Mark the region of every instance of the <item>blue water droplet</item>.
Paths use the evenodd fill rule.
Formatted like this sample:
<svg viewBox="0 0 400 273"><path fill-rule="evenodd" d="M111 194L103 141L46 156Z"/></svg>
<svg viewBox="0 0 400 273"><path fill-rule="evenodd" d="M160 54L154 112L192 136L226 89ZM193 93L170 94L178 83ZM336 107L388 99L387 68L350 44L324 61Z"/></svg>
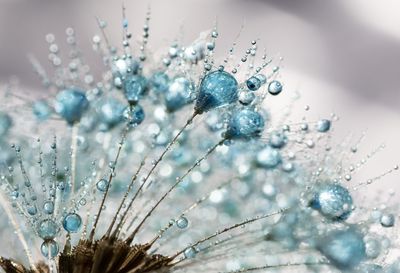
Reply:
<svg viewBox="0 0 400 273"><path fill-rule="evenodd" d="M272 169L278 166L282 161L281 155L280 155L279 151L269 146L268 146L263 149L257 153L256 160L257 164L262 167L268 169Z"/></svg>
<svg viewBox="0 0 400 273"><path fill-rule="evenodd" d="M251 104L254 100L256 96L255 95L253 92L243 91L239 93L239 102L243 105L247 105Z"/></svg>
<svg viewBox="0 0 400 273"><path fill-rule="evenodd" d="M226 137L232 139L242 138L243 139L247 139L259 136L264 128L264 120L260 113L249 109L243 109L234 113L228 125L228 128L226 133Z"/></svg>
<svg viewBox="0 0 400 273"><path fill-rule="evenodd" d="M136 60L131 57L126 57L128 58L118 58L112 62L111 69L114 79L114 83L117 88L121 88L122 86L122 79L124 79L130 75L132 75L137 74L140 66L137 60Z"/></svg>
<svg viewBox="0 0 400 273"><path fill-rule="evenodd" d="M187 259L193 258L195 257L197 252L195 248L194 247L190 247L186 249L185 248L184 254L185 258L189 258Z"/></svg>
<svg viewBox="0 0 400 273"><path fill-rule="evenodd" d="M184 229L188 227L189 222L187 218L183 216L181 216L176 222L177 227L181 229Z"/></svg>
<svg viewBox="0 0 400 273"><path fill-rule="evenodd" d="M351 269L357 266L366 257L365 250L365 245L363 239L363 235L351 228L346 230L336 230L331 232L327 235L319 240L318 244L318 248L324 256L326 256L331 263L335 266L340 269Z"/></svg>
<svg viewBox="0 0 400 273"><path fill-rule="evenodd" d="M101 103L97 109L99 116L100 125L99 126L101 131L106 131L112 128L118 124L123 120L122 115L125 108L123 104L118 101L114 99L107 99L107 100Z"/></svg>
<svg viewBox="0 0 400 273"><path fill-rule="evenodd" d="M318 132L325 132L329 131L329 130L331 126L331 121L326 119L322 119L317 122L316 128Z"/></svg>
<svg viewBox="0 0 400 273"><path fill-rule="evenodd" d="M40 249L43 256L47 258L49 258L49 256L52 258L56 257L59 251L59 247L58 243L53 240L47 240L43 242Z"/></svg>
<svg viewBox="0 0 400 273"><path fill-rule="evenodd" d="M169 79L168 75L163 72L157 72L153 74L151 78L151 85L154 91L162 93L167 91L168 89L169 83Z"/></svg>
<svg viewBox="0 0 400 273"><path fill-rule="evenodd" d="M89 102L86 97L84 93L78 89L73 88L62 91L56 96L55 111L70 124L77 122L79 122L82 116L89 106Z"/></svg>
<svg viewBox="0 0 400 273"><path fill-rule="evenodd" d="M286 136L283 132L273 131L270 135L269 143L271 147L279 149L284 147L286 144L288 140Z"/></svg>
<svg viewBox="0 0 400 273"><path fill-rule="evenodd" d="M46 220L43 220L38 223L37 230L39 237L40 237L45 240L49 240L54 238L57 234L59 232L59 228L58 226L53 220L49 219L44 219Z"/></svg>
<svg viewBox="0 0 400 273"><path fill-rule="evenodd" d="M395 223L395 216L392 214L383 214L380 219L380 222L383 227L393 227Z"/></svg>
<svg viewBox="0 0 400 273"><path fill-rule="evenodd" d="M311 201L311 207L317 210L322 214L332 220L338 220L336 221L345 220L350 216L352 210L353 202L351 195L347 189L338 184L328 184L319 188Z"/></svg>
<svg viewBox="0 0 400 273"><path fill-rule="evenodd" d="M101 179L96 183L96 187L99 191L104 192L107 190L108 182L106 179Z"/></svg>
<svg viewBox="0 0 400 273"><path fill-rule="evenodd" d="M39 121L43 121L47 120L50 116L52 112L51 108L45 100L41 100L34 102L34 103L32 107L33 113L35 116Z"/></svg>
<svg viewBox="0 0 400 273"><path fill-rule="evenodd" d="M143 122L144 118L145 118L145 114L142 107L140 105L136 105L134 106L130 106L126 107L123 113L123 116L124 120L128 122L128 123L131 127L135 127Z"/></svg>
<svg viewBox="0 0 400 273"><path fill-rule="evenodd" d="M268 92L272 95L277 95L282 92L283 87L281 83L280 82L275 80L275 81L270 82L268 86Z"/></svg>
<svg viewBox="0 0 400 273"><path fill-rule="evenodd" d="M129 103L135 104L136 103L144 96L147 90L147 82L146 78L140 75L131 75L126 78L123 83L124 92L125 96Z"/></svg>
<svg viewBox="0 0 400 273"><path fill-rule="evenodd" d="M200 85L199 92L196 100L195 109L198 113L206 112L214 108L225 106L234 102L238 100L238 84L235 78L230 74L224 71L216 71L209 73L205 76Z"/></svg>
<svg viewBox="0 0 400 273"><path fill-rule="evenodd" d="M37 214L37 209L35 205L28 205L27 207L27 211L29 215L33 216Z"/></svg>
<svg viewBox="0 0 400 273"><path fill-rule="evenodd" d="M74 213L70 213L66 215L63 220L63 226L66 231L72 233L76 233L80 228L82 223L82 219L81 218L78 214Z"/></svg>
<svg viewBox="0 0 400 273"><path fill-rule="evenodd" d="M52 201L46 201L43 205L43 209L44 213L48 214L52 214L54 211L54 202Z"/></svg>
<svg viewBox="0 0 400 273"><path fill-rule="evenodd" d="M262 84L259 78L258 78L254 76L250 77L246 82L246 84L249 90L254 91L258 90L261 86Z"/></svg>
<svg viewBox="0 0 400 273"><path fill-rule="evenodd" d="M170 84L165 94L165 104L167 108L168 111L175 111L181 108L190 102L190 97L191 93L194 89L192 84L189 80L184 77L176 77Z"/></svg>

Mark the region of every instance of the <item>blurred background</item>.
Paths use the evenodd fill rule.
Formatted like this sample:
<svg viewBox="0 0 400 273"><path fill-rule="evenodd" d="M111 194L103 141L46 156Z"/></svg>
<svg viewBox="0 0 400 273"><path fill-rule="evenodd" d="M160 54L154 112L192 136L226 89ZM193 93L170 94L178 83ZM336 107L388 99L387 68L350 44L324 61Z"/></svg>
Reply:
<svg viewBox="0 0 400 273"><path fill-rule="evenodd" d="M367 137L363 145L365 151L370 151L385 141L388 148L374 159L375 167L369 175L377 175L399 162L400 140L400 2L396 0L367 1L363 0L341 0L331 1L309 0L164 0L124 0L131 30L136 37L140 35L147 7L151 6L150 45L155 49L166 46L178 36L189 42L195 39L201 31L212 28L216 19L220 35L217 46L221 55L226 54L243 23L244 29L239 40L239 49L247 47L252 39L260 39L259 45L265 46L268 53L274 56L278 54L284 57L282 79L286 87L299 90L303 96L298 103L299 107L309 106L317 118L329 116L332 111L342 117L335 127L338 136L344 136L351 132L359 133L366 131ZM44 0L0 0L0 82L7 82L13 75L17 76L23 89L35 96L36 92L44 92L39 80L33 72L26 55L30 52L46 65L48 50L44 37L48 33L54 33L60 46L66 46L64 33L67 27L74 27L80 48L95 74L101 72L100 58L91 50L91 40L94 34L99 34L95 19L96 15L108 22L108 33L114 44L121 41L121 0L70 0L66 1ZM387 181L396 188L398 177L392 175Z"/></svg>

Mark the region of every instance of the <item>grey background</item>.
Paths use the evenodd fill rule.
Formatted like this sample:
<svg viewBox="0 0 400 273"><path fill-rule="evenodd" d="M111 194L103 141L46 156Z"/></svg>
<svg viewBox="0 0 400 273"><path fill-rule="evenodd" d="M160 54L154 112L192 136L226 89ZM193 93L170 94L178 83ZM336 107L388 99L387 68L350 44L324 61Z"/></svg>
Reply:
<svg viewBox="0 0 400 273"><path fill-rule="evenodd" d="M259 38L271 54L279 53L285 58L282 76L287 87L300 90L303 96L299 103L302 107L309 104L316 117L325 116L334 111L342 117L335 130L340 137L352 131L357 133L367 129L367 138L363 145L368 152L383 141L387 143L387 149L375 158L374 168L369 168L367 176L373 176L391 167L399 161L400 143L400 69L400 2L396 0L337 0L333 1L307 0L170 0L137 1L126 0L127 14L134 35L140 35L147 6L151 5L152 12L150 44L155 48L165 46L176 37L183 36L186 42L195 39L200 31L211 28L217 15L220 35L218 47L222 54L226 52L243 22L246 26L240 38L239 49L245 47L250 40ZM108 32L112 41L121 41L121 0L0 0L0 81L5 82L13 75L17 75L26 93L41 92L40 82L34 74L26 57L26 53L32 53L46 64L47 46L43 36L50 32L55 34L61 47L65 44L64 28L71 26L75 28L80 46L95 75L100 59L91 50L91 37L98 32L94 17L98 16L108 21L109 27ZM397 176L386 179L396 187Z"/></svg>

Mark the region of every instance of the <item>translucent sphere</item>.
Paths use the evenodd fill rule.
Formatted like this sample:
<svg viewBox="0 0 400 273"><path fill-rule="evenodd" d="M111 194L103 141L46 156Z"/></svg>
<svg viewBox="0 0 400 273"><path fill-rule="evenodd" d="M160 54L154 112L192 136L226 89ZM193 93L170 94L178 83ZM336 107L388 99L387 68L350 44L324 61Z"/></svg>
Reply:
<svg viewBox="0 0 400 273"><path fill-rule="evenodd" d="M43 242L40 248L42 255L47 258L52 258L56 257L59 252L59 247L58 243L53 240L47 240Z"/></svg>
<svg viewBox="0 0 400 273"><path fill-rule="evenodd" d="M215 108L225 106L234 102L238 100L238 84L235 78L230 74L224 71L215 71L207 74L203 79L200 85L199 92L196 100L195 109L198 113L203 113Z"/></svg>
<svg viewBox="0 0 400 273"><path fill-rule="evenodd" d="M33 216L37 214L37 209L35 205L29 205L28 207L27 205L27 209L28 215L29 213L32 217Z"/></svg>
<svg viewBox="0 0 400 273"><path fill-rule="evenodd" d="M125 108L123 104L118 101L114 99L107 99L106 101L102 102L98 108L97 108L99 119L100 126L100 130L101 130L105 131L110 129L119 124L123 119L122 115Z"/></svg>
<svg viewBox="0 0 400 273"><path fill-rule="evenodd" d="M69 213L64 217L63 222L63 226L66 231L72 233L76 233L80 228L82 223L82 219L81 218L78 214L74 213Z"/></svg>
<svg viewBox="0 0 400 273"><path fill-rule="evenodd" d="M395 223L395 216L392 214L383 214L380 219L380 222L383 227L393 227Z"/></svg>
<svg viewBox="0 0 400 273"><path fill-rule="evenodd" d="M272 95L277 95L282 92L283 87L281 83L280 82L275 80L275 81L270 82L268 86L268 92Z"/></svg>
<svg viewBox="0 0 400 273"><path fill-rule="evenodd" d="M320 240L318 244L318 248L325 257L335 266L340 269L351 269L359 265L362 260L366 258L366 250L365 245L363 239L363 235L353 229L349 229L345 230L337 230L331 232Z"/></svg>
<svg viewBox="0 0 400 273"><path fill-rule="evenodd" d="M253 92L243 91L239 93L239 102L243 105L248 105L252 103L256 97L254 93Z"/></svg>
<svg viewBox="0 0 400 273"><path fill-rule="evenodd" d="M178 228L183 229L187 228L189 223L188 219L185 217L184 216L180 217L177 221L176 219L176 224Z"/></svg>
<svg viewBox="0 0 400 273"><path fill-rule="evenodd" d="M147 90L147 81L145 77L138 75L133 75L126 78L123 83L123 87L125 96L129 103L137 103L145 94Z"/></svg>
<svg viewBox="0 0 400 273"><path fill-rule="evenodd" d="M189 258L187 259L193 258L195 257L197 252L195 248L194 247L191 247L187 248L184 252L184 254L185 258Z"/></svg>
<svg viewBox="0 0 400 273"><path fill-rule="evenodd" d="M372 238L368 238L370 239L365 240L366 254L367 257L371 259L375 259L376 258L380 255L381 251L381 246L380 242L376 239Z"/></svg>
<svg viewBox="0 0 400 273"><path fill-rule="evenodd" d="M138 72L139 66L139 62L132 58L119 58L112 62L111 69L112 72L114 76L114 78L121 78L123 79L130 75L135 74Z"/></svg>
<svg viewBox="0 0 400 273"><path fill-rule="evenodd" d="M143 122L144 118L145 118L145 114L142 107L140 105L136 105L134 106L130 106L126 107L123 113L123 116L124 120L128 122L128 123L131 127L135 127Z"/></svg>
<svg viewBox="0 0 400 273"><path fill-rule="evenodd" d="M165 104L167 108L168 111L175 111L181 108L185 105L189 103L190 101L191 92L192 92L194 88L192 84L189 80L184 77L177 77L179 78L175 78L172 82L171 81L168 88L165 94Z"/></svg>
<svg viewBox="0 0 400 273"><path fill-rule="evenodd" d="M268 146L263 149L257 153L256 157L256 161L258 165L264 168L268 169L272 169L278 166L282 161L281 155L280 155L279 151L269 146Z"/></svg>
<svg viewBox="0 0 400 273"><path fill-rule="evenodd" d="M270 134L269 145L274 148L279 148L277 149L283 148L286 144L288 140L285 134L281 132L280 132L275 131Z"/></svg>
<svg viewBox="0 0 400 273"><path fill-rule="evenodd" d="M40 100L35 102L34 103L32 107L33 107L33 113L38 120L41 121L47 120L50 116L52 112L52 111L50 107L47 102L43 100Z"/></svg>
<svg viewBox="0 0 400 273"><path fill-rule="evenodd" d="M43 220L38 223L37 230L39 237L45 240L50 240L56 237L57 233L59 232L59 228L58 226L53 220L49 219L44 219L46 220Z"/></svg>
<svg viewBox="0 0 400 273"><path fill-rule="evenodd" d="M55 111L70 124L77 122L79 122L82 116L89 106L89 102L84 94L81 90L72 88L62 91L56 96Z"/></svg>
<svg viewBox="0 0 400 273"><path fill-rule="evenodd" d="M258 90L261 87L262 83L259 78L258 78L254 76L250 77L246 82L246 84L249 90L254 91Z"/></svg>
<svg viewBox="0 0 400 273"><path fill-rule="evenodd" d="M48 214L52 214L54 211L54 202L52 201L46 201L43 205L43 209L44 213Z"/></svg>
<svg viewBox="0 0 400 273"><path fill-rule="evenodd" d="M311 202L311 207L317 210L326 217L332 220L338 220L336 221L345 220L348 218L352 211L353 201L349 191L345 188L338 184L327 184L318 189L313 198Z"/></svg>
<svg viewBox="0 0 400 273"><path fill-rule="evenodd" d="M229 123L228 128L226 133L226 137L232 139L247 139L259 136L262 132L264 128L264 119L261 114L255 111L248 109L244 109L238 111L234 113Z"/></svg>
<svg viewBox="0 0 400 273"><path fill-rule="evenodd" d="M104 192L107 190L108 182L109 181L105 179L101 179L96 183L96 187L99 191Z"/></svg>
<svg viewBox="0 0 400 273"><path fill-rule="evenodd" d="M331 126L331 121L326 119L322 119L317 122L316 128L318 132L325 132L329 131L329 130Z"/></svg>
<svg viewBox="0 0 400 273"><path fill-rule="evenodd" d="M168 75L163 72L157 72L153 74L151 78L151 84L152 88L154 91L162 93L167 91L169 86L169 79Z"/></svg>

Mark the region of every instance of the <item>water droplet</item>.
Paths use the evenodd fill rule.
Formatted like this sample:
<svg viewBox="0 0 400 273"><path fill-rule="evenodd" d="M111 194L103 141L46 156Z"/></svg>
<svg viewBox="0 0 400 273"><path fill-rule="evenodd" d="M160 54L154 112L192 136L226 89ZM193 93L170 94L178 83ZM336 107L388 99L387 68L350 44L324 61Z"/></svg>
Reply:
<svg viewBox="0 0 400 273"><path fill-rule="evenodd" d="M99 191L104 192L107 190L108 182L106 179L101 179L96 183L96 187Z"/></svg>
<svg viewBox="0 0 400 273"><path fill-rule="evenodd" d="M84 94L80 89L71 88L60 92L57 96L55 106L55 111L70 124L77 122L79 122L82 116L89 106L89 102Z"/></svg>
<svg viewBox="0 0 400 273"><path fill-rule="evenodd" d="M123 84L124 92L125 96L129 103L137 103L144 95L147 90L147 80L143 76L137 75L131 75L124 80Z"/></svg>
<svg viewBox="0 0 400 273"><path fill-rule="evenodd" d="M318 189L310 203L311 207L319 211L326 217L332 220L340 221L345 220L350 216L352 209L353 204L353 200L348 190L340 185L338 184L328 184L322 186Z"/></svg>
<svg viewBox="0 0 400 273"><path fill-rule="evenodd" d="M272 95L277 95L282 92L283 87L281 83L280 82L275 80L275 81L270 82L268 86L268 92Z"/></svg>
<svg viewBox="0 0 400 273"><path fill-rule="evenodd" d="M272 169L278 166L282 161L281 155L280 155L279 151L269 146L266 147L259 152L257 153L256 158L257 164L264 168L268 169Z"/></svg>
<svg viewBox="0 0 400 273"><path fill-rule="evenodd" d="M49 240L55 238L55 237L59 231L59 227L58 226L53 220L49 219L46 219L39 222L37 228L38 235L43 239L45 240Z"/></svg>
<svg viewBox="0 0 400 273"><path fill-rule="evenodd" d="M259 78L258 78L254 76L250 77L246 82L246 84L249 90L254 91L258 90L261 87L262 83Z"/></svg>
<svg viewBox="0 0 400 273"><path fill-rule="evenodd" d="M181 229L184 229L188 227L189 222L187 218L183 216L181 216L176 222L177 227Z"/></svg>
<svg viewBox="0 0 400 273"><path fill-rule="evenodd" d="M63 220L63 225L64 229L68 232L75 233L80 229L82 223L82 219L81 218L78 214L74 213L70 213L66 215Z"/></svg>
<svg viewBox="0 0 400 273"><path fill-rule="evenodd" d="M165 104L167 108L168 111L175 111L181 108L185 105L190 102L190 98L191 94L194 89L193 85L189 80L184 77L177 77L170 83L168 88L165 94Z"/></svg>
<svg viewBox="0 0 400 273"><path fill-rule="evenodd" d="M53 201L46 201L43 205L43 209L44 213L48 214L52 214L54 211L54 205Z"/></svg>
<svg viewBox="0 0 400 273"><path fill-rule="evenodd" d="M226 134L226 138L234 139L238 138L247 139L259 136L264 128L264 119L259 113L249 109L244 109L234 113L228 125L228 128Z"/></svg>
<svg viewBox="0 0 400 273"><path fill-rule="evenodd" d="M191 247L187 248L184 252L184 254L185 258L189 258L187 259L193 258L195 257L197 252L195 248L194 247Z"/></svg>
<svg viewBox="0 0 400 273"><path fill-rule="evenodd" d="M350 269L355 267L364 259L366 255L365 250L365 245L363 239L363 235L351 228L346 230L336 230L331 232L320 240L318 248L324 256L326 256L331 263L340 269Z"/></svg>
<svg viewBox="0 0 400 273"><path fill-rule="evenodd" d="M393 214L383 214L380 219L380 222L383 227L393 227L395 223L395 218Z"/></svg>
<svg viewBox="0 0 400 273"><path fill-rule="evenodd" d="M134 106L130 106L126 107L123 113L123 117L128 123L131 127L135 127L143 122L144 118L145 118L145 114L142 107L140 105L136 105Z"/></svg>
<svg viewBox="0 0 400 273"><path fill-rule="evenodd" d="M230 74L224 71L216 71L209 73L205 76L200 85L198 96L196 101L195 110L200 113L206 112L214 108L225 106L234 102L238 100L238 84L235 78Z"/></svg>
<svg viewBox="0 0 400 273"><path fill-rule="evenodd" d="M317 122L316 128L318 132L325 132L329 131L329 130L331 126L331 121L326 119L322 119Z"/></svg>
<svg viewBox="0 0 400 273"><path fill-rule="evenodd" d="M59 247L58 243L53 240L47 240L43 242L40 249L42 254L45 258L52 258L56 257L59 251Z"/></svg>

